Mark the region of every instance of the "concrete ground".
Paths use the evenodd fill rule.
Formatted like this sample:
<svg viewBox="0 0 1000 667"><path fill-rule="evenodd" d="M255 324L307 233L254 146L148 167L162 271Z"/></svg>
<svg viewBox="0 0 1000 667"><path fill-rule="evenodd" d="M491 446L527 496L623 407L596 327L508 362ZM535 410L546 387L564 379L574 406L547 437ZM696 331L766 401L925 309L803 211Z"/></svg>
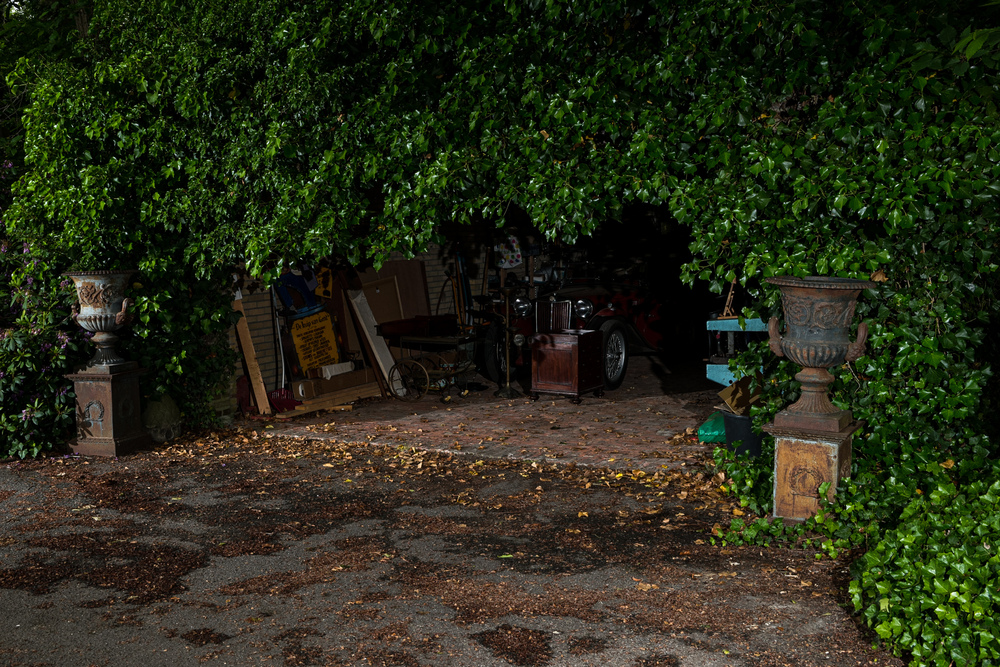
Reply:
<svg viewBox="0 0 1000 667"><path fill-rule="evenodd" d="M719 489L720 480L702 467L708 450L689 435L715 404L714 389L674 379L651 359L636 359L624 387L600 399L497 400L488 390L445 404L436 397L412 404L376 399L348 413L332 412L289 423L253 422L231 430L195 434L117 461L64 456L0 467L0 665L269 665L652 666L902 665L854 623L846 603L847 567L802 549L713 546L711 536L741 512Z"/></svg>

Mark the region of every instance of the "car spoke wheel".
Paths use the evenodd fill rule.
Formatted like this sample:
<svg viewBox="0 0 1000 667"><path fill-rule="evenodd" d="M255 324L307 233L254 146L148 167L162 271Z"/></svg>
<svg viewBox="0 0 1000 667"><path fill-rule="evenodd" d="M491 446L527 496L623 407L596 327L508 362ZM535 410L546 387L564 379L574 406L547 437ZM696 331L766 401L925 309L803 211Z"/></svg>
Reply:
<svg viewBox="0 0 1000 667"><path fill-rule="evenodd" d="M603 335L603 361L604 385L606 389L617 389L622 383L626 375L629 355L628 350L628 342L625 327L618 321L609 321L602 324L600 328Z"/></svg>
<svg viewBox="0 0 1000 667"><path fill-rule="evenodd" d="M489 328L485 336L483 358L487 378L501 386L506 383L506 370L507 366L506 355L506 333L502 325L495 322Z"/></svg>

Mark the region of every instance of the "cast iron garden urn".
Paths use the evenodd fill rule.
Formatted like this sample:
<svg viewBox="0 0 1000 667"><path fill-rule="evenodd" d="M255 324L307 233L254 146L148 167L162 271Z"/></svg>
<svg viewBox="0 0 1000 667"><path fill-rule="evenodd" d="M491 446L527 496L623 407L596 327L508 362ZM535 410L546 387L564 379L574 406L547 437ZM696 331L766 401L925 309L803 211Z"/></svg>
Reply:
<svg viewBox="0 0 1000 667"><path fill-rule="evenodd" d="M859 323L856 340L850 343L849 330L854 316L857 300L862 290L874 287L874 283L862 280L827 277L773 277L766 280L780 288L787 331L781 336L777 318L772 317L769 322L770 349L779 357L787 357L804 368L794 377L802 384L801 396L797 401L775 416L773 427L777 429L795 429L807 431L840 432L852 423L852 411L838 409L828 400L828 386L835 379L828 369L857 359L864 354L868 330L866 322Z"/></svg>
<svg viewBox="0 0 1000 667"><path fill-rule="evenodd" d="M92 340L98 349L86 368L65 377L73 382L77 400L77 437L72 444L73 451L84 455L117 456L150 445L150 438L141 426L140 411L139 376L142 372L137 362L124 360L113 348L118 339L117 330L129 323L132 315L126 311L133 301L123 295L133 271L96 271L65 274L74 281L79 301L79 312L74 312L74 318L81 327L94 333Z"/></svg>
<svg viewBox="0 0 1000 667"><path fill-rule="evenodd" d="M114 347L119 338L115 331L128 324L132 316L126 311L133 301L123 295L134 270L114 271L73 272L64 274L73 280L79 300L79 312L74 314L74 318L82 328L94 334L92 340L97 346L96 355L89 361L89 367L102 366L112 366L126 363L125 359L118 355Z"/></svg>

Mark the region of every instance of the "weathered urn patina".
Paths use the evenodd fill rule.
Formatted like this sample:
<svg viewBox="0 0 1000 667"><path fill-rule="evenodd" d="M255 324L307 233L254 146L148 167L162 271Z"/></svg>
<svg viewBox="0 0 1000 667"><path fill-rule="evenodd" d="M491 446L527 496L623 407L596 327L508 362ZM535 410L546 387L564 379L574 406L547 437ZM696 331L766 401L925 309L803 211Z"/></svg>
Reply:
<svg viewBox="0 0 1000 667"><path fill-rule="evenodd" d="M785 356L804 368L794 377L803 385L799 400L775 416L774 427L839 432L852 423L852 411L835 408L828 398L828 386L835 379L828 369L859 358L865 353L868 328L864 321L859 325L856 341L849 341L849 330L854 317L857 300L862 290L874 287L874 283L860 280L823 277L774 277L766 280L780 288L787 331L781 336L777 318L771 318L769 323L770 349L779 357Z"/></svg>
<svg viewBox="0 0 1000 667"><path fill-rule="evenodd" d="M82 328L94 334L92 341L97 345L96 355L89 362L90 367L101 365L105 366L125 363L127 361L116 353L115 345L120 337L114 332L131 322L131 315L126 311L133 301L125 296L125 290L134 271L97 271L95 272L76 272L64 274L74 282L79 301L79 311L74 314L74 318Z"/></svg>
<svg viewBox="0 0 1000 667"><path fill-rule="evenodd" d="M133 271L68 272L77 290L80 305L73 317L82 328L94 334L92 340L97 346L97 352L85 368L66 377L73 382L77 400L77 437L71 446L76 453L88 455L115 456L148 445L151 439L141 426L138 377L142 372L137 362L123 359L114 348L119 338L115 332L131 322L131 314L126 311L133 302L124 295Z"/></svg>
<svg viewBox="0 0 1000 667"><path fill-rule="evenodd" d="M775 437L774 516L789 521L801 521L815 514L819 507L819 489L828 482L827 499L832 501L839 481L851 474L853 435L863 427L863 422L855 421L850 410L839 409L830 402L827 391L834 378L828 369L856 359L864 354L868 330L867 324L861 322L855 342L849 340L849 331L861 291L875 286L868 281L822 277L777 277L766 279L780 288L787 331L781 336L777 318L771 318L769 324L770 348L776 355L786 357L804 367L795 377L802 383L801 396L796 402L775 416L774 422L763 429Z"/></svg>

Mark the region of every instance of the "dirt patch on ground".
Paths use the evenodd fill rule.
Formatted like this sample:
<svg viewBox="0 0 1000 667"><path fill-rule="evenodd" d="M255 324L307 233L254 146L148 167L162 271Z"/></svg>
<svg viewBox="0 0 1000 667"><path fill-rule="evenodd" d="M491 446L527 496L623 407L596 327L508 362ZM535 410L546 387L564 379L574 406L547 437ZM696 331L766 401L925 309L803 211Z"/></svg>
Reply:
<svg viewBox="0 0 1000 667"><path fill-rule="evenodd" d="M548 634L540 631L503 624L493 630L480 633L473 636L477 641L491 650L493 654L514 665L532 667L548 664L552 657Z"/></svg>

